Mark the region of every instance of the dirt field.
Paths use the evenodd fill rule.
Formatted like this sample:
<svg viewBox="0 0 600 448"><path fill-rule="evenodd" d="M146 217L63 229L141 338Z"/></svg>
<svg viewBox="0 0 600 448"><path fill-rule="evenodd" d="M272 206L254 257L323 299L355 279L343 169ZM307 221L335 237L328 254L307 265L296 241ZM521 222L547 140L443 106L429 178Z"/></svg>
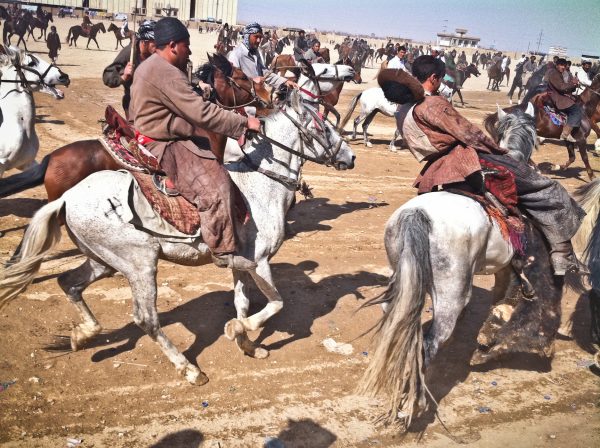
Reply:
<svg viewBox="0 0 600 448"><path fill-rule="evenodd" d="M428 386L440 404L439 413L449 432L430 414L416 423L414 431L402 438L395 428L377 427L371 422L381 409L379 401L352 394L369 360L369 337L353 340L377 321L380 309L356 310L364 301L382 291L389 273L383 246L383 227L391 212L416 194L411 186L420 166L407 151L391 153L386 149L394 130L393 119L378 117L370 128L375 147L366 149L359 140L352 144L358 161L354 171L337 172L307 163L304 174L316 197L300 201L289 217L295 236L288 239L272 262L275 280L286 301L283 311L254 336L272 353L265 361L245 357L223 335L223 324L234 316L231 275L215 267L190 268L160 263L158 309L166 333L211 379L207 385L195 388L179 378L158 347L131 322L130 290L122 275L101 281L88 289L86 299L107 331L93 348L59 355L42 350L57 335L67 335L77 315L56 284L56 275L82 262L66 235L52 259L44 264L36 283L0 314L0 382L17 381L0 393L0 445L8 447L64 447L68 438L83 439L82 447L260 447L267 437L277 437L289 447L455 446L459 441L485 447L600 447L600 391L598 378L582 365L590 359L588 295L564 293L563 322L573 316L572 338L557 340L555 358L550 362L513 359L474 371L468 364L479 328L485 318L491 298L492 277L477 277L473 300L460 321L454 336L429 371ZM121 90L103 87L100 72L115 56L113 34L100 35L101 50L86 50L82 39L77 49L63 45L58 64L73 80L62 102L36 93L41 156L66 143L98 135L105 105L120 105ZM23 227L45 200L45 190L39 188L0 201L1 258L6 259L22 238ZM506 104L506 86L500 94L485 92L486 78L466 81L464 114L478 125L497 103ZM587 180L580 159L566 173L553 173L570 191ZM373 85L374 70L363 71L364 85L347 84L337 109L344 112L355 93ZM217 36L193 33L193 63L203 61ZM566 160L566 149L547 142L533 159L553 164ZM355 352L347 356L328 353L320 343L327 337L352 344ZM62 41L76 19L56 19ZM30 43L30 49L46 54L44 43ZM256 308L265 300L256 293ZM598 169L598 158L591 157L594 168Z"/></svg>

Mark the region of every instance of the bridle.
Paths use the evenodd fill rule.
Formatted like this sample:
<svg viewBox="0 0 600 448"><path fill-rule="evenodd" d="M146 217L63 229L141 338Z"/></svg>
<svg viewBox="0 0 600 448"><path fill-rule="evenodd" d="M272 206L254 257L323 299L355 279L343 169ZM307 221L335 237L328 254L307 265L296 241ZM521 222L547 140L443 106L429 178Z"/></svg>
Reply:
<svg viewBox="0 0 600 448"><path fill-rule="evenodd" d="M32 93L32 86L42 86L46 85L44 79L52 68L56 68L61 73L60 69L53 64L49 64L47 69L41 74L35 69L26 65L23 65L19 63L12 63L11 65L15 68L17 75L17 79L3 79L0 72L0 85L3 83L8 83L19 84L27 93ZM24 72L30 72L36 75L40 79L36 80L28 80ZM9 90L2 98L2 99L12 92L17 90L17 88ZM34 56L28 55L35 61L38 59Z"/></svg>
<svg viewBox="0 0 600 448"><path fill-rule="evenodd" d="M289 114L284 107L282 107L278 110L298 129L301 139L300 151L298 151L271 138L261 131L254 133L255 135L284 150L289 153L298 157L302 160L302 164L306 161L310 161L322 165L329 166L334 165L338 154L344 141L341 135L339 140L333 148L329 149L331 146L329 142L331 134L331 129L327 126L317 112L310 107L302 108L309 113L304 113L300 114L300 121ZM243 147L240 148L244 156L242 161L252 169L282 184L293 191L297 190L299 185L298 180L261 167L253 161L245 151ZM324 138L310 129L309 126L311 120L315 122L317 126L325 136ZM324 150L323 156L316 156L317 152L314 146L315 140ZM307 148L313 155L306 152ZM263 129L265 124L263 120Z"/></svg>
<svg viewBox="0 0 600 448"><path fill-rule="evenodd" d="M257 95L254 81L248 78L251 83L251 87L248 88L239 84L233 77L228 75L220 68L214 65L212 67L222 73L230 86L233 86L237 89L248 93L253 98L249 102L238 104L235 89L233 93L234 106L230 106L224 105L218 96L217 90L213 88L215 95L215 102L221 107L228 110L233 110L246 107L257 102L259 106L266 107L270 106L264 100Z"/></svg>

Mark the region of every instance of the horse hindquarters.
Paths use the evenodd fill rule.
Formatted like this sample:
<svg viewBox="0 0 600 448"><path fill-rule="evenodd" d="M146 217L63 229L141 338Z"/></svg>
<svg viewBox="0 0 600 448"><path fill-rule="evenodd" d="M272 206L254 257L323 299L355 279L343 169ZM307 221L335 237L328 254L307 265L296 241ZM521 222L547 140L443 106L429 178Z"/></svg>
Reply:
<svg viewBox="0 0 600 448"><path fill-rule="evenodd" d="M389 261L394 270L387 289L382 296L371 301L371 304L382 303L385 309L385 313L377 327L375 352L363 379L359 390L370 395L382 394L390 398L387 420L394 421L399 410L406 415L406 426L410 425L412 417L423 411L426 407L424 379L423 338L421 323L421 313L424 306L426 295L431 292L433 281L429 242L432 224L427 214L421 209L398 210L386 224L385 241Z"/></svg>

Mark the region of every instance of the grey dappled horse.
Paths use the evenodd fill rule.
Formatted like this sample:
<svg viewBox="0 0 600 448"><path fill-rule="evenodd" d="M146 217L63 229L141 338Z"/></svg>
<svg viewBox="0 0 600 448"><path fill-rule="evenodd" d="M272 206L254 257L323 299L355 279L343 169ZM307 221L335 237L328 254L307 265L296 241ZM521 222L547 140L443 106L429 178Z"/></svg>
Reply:
<svg viewBox="0 0 600 448"><path fill-rule="evenodd" d="M176 348L163 332L159 324L156 306L157 293L156 278L158 260L162 259L186 265L198 266L211 263L210 251L202 242L176 243L171 239L160 238L123 221L123 193L130 183L122 172L102 171L90 176L68 191L59 199L44 206L34 216L24 238L20 261L4 270L0 284L0 307L13 299L28 286L39 269L46 252L57 243L60 237L61 215L73 241L88 258L80 267L59 276L59 284L79 312L82 322L71 332L71 345L75 351L100 332L102 328L82 298L83 292L91 283L120 271L128 280L132 290L134 321L154 340L180 373L192 384L204 384L208 378ZM248 273L234 272L236 317L225 324L225 334L230 339L235 339L240 349L250 356L264 359L269 353L249 340L246 332L256 330L283 307L283 301L273 281L269 261L284 241L285 216L292 202L303 162L309 160L343 169L354 167L354 154L332 126L320 119L316 111L302 103L297 91L292 91L281 109L265 119L264 128L269 138L280 143L276 144L259 134L246 149L247 157L227 165L231 178L241 191L251 215L251 220L240 229L240 252L258 263L255 271ZM268 304L256 314L248 316L249 298L245 295L251 278L268 299Z"/></svg>
<svg viewBox="0 0 600 448"><path fill-rule="evenodd" d="M370 395L384 394L389 401L387 420L404 417L406 425L426 407L425 369L433 359L441 346L452 334L458 319L471 297L473 278L475 274L494 274L496 278L494 296L499 300L505 298L517 280L512 264L514 249L504 238L499 228L477 201L465 196L442 191L420 195L407 202L394 213L386 224L384 240L389 262L393 270L386 293L370 302L383 304L384 314L377 327L376 348L362 382L361 391ZM505 114L498 125L499 145L511 149L511 155L520 160L528 160L536 144L535 123L532 115L520 111L515 114ZM548 255L541 249L538 263L534 263L535 275L549 282L535 292L552 295L553 305L547 312L560 315L560 308L556 311L556 300L560 304L561 289L552 288L552 274ZM431 297L433 305L433 320L427 332L422 334L421 315L427 294ZM475 353L474 360L481 363L511 350L503 344L492 345L486 353ZM546 323L555 325L554 333L548 332L543 340L538 341L541 347L553 340L560 321L555 316ZM521 349L530 335L519 334L515 350ZM514 330L514 323L506 326ZM541 313L538 308L531 313ZM546 303L539 299L536 304Z"/></svg>

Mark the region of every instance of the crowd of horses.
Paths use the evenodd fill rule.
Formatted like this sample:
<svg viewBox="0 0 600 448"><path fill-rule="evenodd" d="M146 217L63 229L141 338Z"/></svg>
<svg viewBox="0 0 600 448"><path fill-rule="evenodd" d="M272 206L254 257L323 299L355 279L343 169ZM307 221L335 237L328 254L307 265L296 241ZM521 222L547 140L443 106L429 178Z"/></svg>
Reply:
<svg viewBox="0 0 600 448"><path fill-rule="evenodd" d="M384 312L377 328L375 350L360 387L365 394L384 394L389 404L385 419L404 418L407 425L428 406L424 372L453 330L471 296L474 274L495 273L495 301L515 300L514 313L494 328L473 357L473 363L482 363L510 353L523 352L550 357L559 322L563 282L553 277L544 241L535 227L527 226L528 251L536 262L515 264L515 249L479 203L464 195L438 192L414 197L395 212L386 224L385 245L393 272L385 293L369 303L382 305ZM133 320L155 341L174 366L191 384L205 384L207 376L180 352L161 329L156 308L158 259L195 266L211 263L210 252L202 242L172 241L123 220L124 213L114 210L113 198L127 204L132 177L116 170L122 168L97 140L77 141L47 154L39 165L34 159L40 144L34 130L35 109L25 99L34 89L56 94L56 85L68 85L69 79L59 69L20 49L0 47L1 89L13 89L2 97L4 111L28 108L28 122L10 129L31 137L27 148L3 148L4 171L16 167L26 171L0 180L0 198L44 184L50 201L33 216L16 256L0 273L0 309L19 296L33 281L48 252L59 242L62 224L68 228L71 239L86 258L78 268L59 275L58 282L82 320L70 334L71 350L79 350L101 333L102 327L83 299L83 291L95 281L121 272L128 279L133 295ZM359 93L341 123L335 107L345 81L361 82L360 72L374 52L365 41L358 39L337 45L338 64L299 64L276 55L270 66L275 70L293 70L300 88L273 96L217 53L197 73L198 78L212 85L222 106L232 108L241 103L266 108L264 130L243 149L234 141L208 131L201 131L218 153L226 153L230 176L243 195L251 217L241 236L243 254L257 261L258 267L249 273L232 270L237 317L225 323L225 335L250 357L265 358L268 352L249 338L248 332L255 331L284 308L284 301L275 284L269 262L284 242L285 217L294 200L304 162L318 163L342 171L354 168L355 156L342 134L357 102L369 98L378 105L368 112L369 102L361 103L362 112L354 122L354 133L362 120L366 145L368 141L366 128L378 111L391 115L395 110L379 89ZM529 161L541 131L554 138L560 131L547 124L536 100L488 116L486 127L495 140L511 149L510 156ZM600 201L600 180L581 189L582 204L589 211L589 221L581 229L591 271L594 336L600 344L600 227L597 222ZM261 310L249 316L248 286L253 282L268 301ZM21 38L31 28L33 16L26 13L8 21ZM433 298L433 322L425 332L420 324L426 296ZM587 108L596 110L600 99L592 93L600 88L600 78L596 77L589 92L581 97ZM458 91L466 78L480 74L473 64L457 68L463 75L450 90ZM338 117L334 125L319 113L319 106ZM379 78L394 77L394 70L381 69ZM522 289L513 287L526 277Z"/></svg>

